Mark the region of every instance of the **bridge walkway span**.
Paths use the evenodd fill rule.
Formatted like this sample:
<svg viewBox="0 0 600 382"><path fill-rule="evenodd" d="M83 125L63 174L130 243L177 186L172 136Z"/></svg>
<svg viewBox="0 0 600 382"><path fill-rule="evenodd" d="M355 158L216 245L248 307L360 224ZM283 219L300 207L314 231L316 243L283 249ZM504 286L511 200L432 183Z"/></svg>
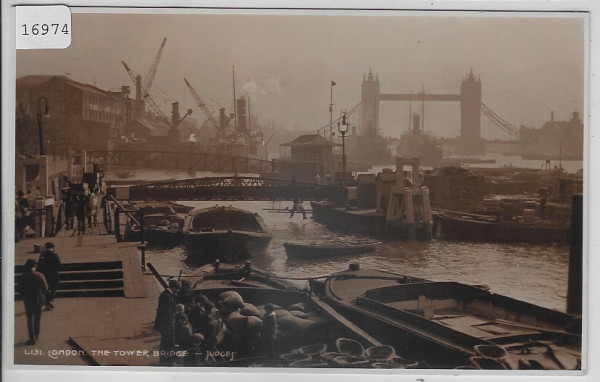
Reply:
<svg viewBox="0 0 600 382"><path fill-rule="evenodd" d="M344 200L344 188L340 186L324 185L286 180L256 177L233 177L209 177L153 182L130 185L109 185L108 193L112 195L118 200L143 201L256 201L291 200L297 199L305 201L312 200Z"/></svg>

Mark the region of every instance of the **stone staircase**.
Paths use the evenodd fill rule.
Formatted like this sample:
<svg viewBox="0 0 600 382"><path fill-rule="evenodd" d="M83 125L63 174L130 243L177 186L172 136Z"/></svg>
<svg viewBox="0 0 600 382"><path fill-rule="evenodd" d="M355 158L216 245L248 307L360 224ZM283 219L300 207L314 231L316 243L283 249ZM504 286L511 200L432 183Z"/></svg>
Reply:
<svg viewBox="0 0 600 382"><path fill-rule="evenodd" d="M57 289L56 298L76 297L120 297L125 295L124 288L124 274L122 261L101 261L97 262L73 263L62 264L60 274L60 283ZM20 277L24 270L24 266L15 266L15 300L21 300L20 296L18 292L18 285Z"/></svg>

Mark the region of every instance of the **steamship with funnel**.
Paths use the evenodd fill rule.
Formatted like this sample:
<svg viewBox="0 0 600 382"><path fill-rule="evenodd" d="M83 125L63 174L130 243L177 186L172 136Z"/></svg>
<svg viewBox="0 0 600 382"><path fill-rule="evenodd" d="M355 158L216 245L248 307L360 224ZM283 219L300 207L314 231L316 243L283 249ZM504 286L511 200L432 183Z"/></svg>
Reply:
<svg viewBox="0 0 600 382"><path fill-rule="evenodd" d="M408 132L403 133L400 139L399 145L397 147L397 156L410 158L417 157L420 159L420 163L425 166L438 166L442 164L443 158L443 149L437 139L425 133L420 126L420 115L416 114L411 117L412 122Z"/></svg>

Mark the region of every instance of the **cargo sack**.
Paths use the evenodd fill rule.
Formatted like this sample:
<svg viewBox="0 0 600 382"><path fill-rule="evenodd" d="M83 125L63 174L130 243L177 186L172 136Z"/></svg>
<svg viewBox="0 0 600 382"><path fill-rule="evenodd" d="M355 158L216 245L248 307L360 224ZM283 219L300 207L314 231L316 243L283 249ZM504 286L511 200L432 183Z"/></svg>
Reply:
<svg viewBox="0 0 600 382"><path fill-rule="evenodd" d="M248 303L244 303L244 307L240 310L241 315L250 316L262 317L257 307L252 304Z"/></svg>
<svg viewBox="0 0 600 382"><path fill-rule="evenodd" d="M222 293L219 297L223 304L222 304L226 311L231 312L237 309L244 308L244 302L242 297L235 291L227 291Z"/></svg>
<svg viewBox="0 0 600 382"><path fill-rule="evenodd" d="M227 326L228 331L232 332L232 333L240 335L244 333L248 326L248 317L243 315L237 311L233 311L235 312L230 313L225 320L226 328Z"/></svg>
<svg viewBox="0 0 600 382"><path fill-rule="evenodd" d="M299 311L304 312L306 311L306 307L304 303L295 303L297 304L290 305L288 308L289 311Z"/></svg>
<svg viewBox="0 0 600 382"><path fill-rule="evenodd" d="M314 325L313 321L308 320L293 316L290 314L284 317L283 317L278 320L278 326L283 330L295 332L299 332L304 331L309 329Z"/></svg>
<svg viewBox="0 0 600 382"><path fill-rule="evenodd" d="M290 311L290 314L296 317L304 319L307 319L307 314L302 311L295 310L291 310L293 311Z"/></svg>

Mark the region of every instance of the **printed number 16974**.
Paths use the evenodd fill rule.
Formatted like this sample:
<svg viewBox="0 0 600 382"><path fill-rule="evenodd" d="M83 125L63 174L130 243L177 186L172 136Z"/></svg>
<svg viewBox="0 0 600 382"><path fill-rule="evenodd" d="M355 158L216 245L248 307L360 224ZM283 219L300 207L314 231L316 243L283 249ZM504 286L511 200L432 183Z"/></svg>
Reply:
<svg viewBox="0 0 600 382"><path fill-rule="evenodd" d="M62 24L55 23L57 24L34 24L30 26L27 24L22 24L23 30L22 35L46 35L49 33L56 35L57 33L69 34L68 25L66 24Z"/></svg>

